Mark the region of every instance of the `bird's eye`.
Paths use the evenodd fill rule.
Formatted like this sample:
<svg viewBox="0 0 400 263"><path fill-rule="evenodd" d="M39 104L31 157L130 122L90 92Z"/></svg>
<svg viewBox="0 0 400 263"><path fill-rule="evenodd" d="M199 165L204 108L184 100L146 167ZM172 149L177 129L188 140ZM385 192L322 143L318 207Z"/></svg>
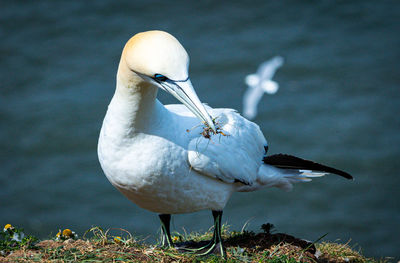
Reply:
<svg viewBox="0 0 400 263"><path fill-rule="evenodd" d="M154 77L155 80L160 81L165 81L169 79L163 75L159 74L155 74Z"/></svg>

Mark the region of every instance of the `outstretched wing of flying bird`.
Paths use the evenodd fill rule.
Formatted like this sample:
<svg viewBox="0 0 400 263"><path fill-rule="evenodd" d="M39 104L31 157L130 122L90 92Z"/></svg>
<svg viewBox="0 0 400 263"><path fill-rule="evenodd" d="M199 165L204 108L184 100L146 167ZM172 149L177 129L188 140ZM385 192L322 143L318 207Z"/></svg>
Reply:
<svg viewBox="0 0 400 263"><path fill-rule="evenodd" d="M257 75L258 75L260 79L260 83L264 80L271 80L274 75L277 69L283 65L284 59L280 56L276 56L271 59L266 61L261 64L260 65L257 71Z"/></svg>
<svg viewBox="0 0 400 263"><path fill-rule="evenodd" d="M244 96L243 97L243 103L244 107L243 111L243 115L249 119L253 119L257 114L257 106L262 97L264 93L264 89L257 87L259 86L252 87L254 86L250 86L245 92Z"/></svg>

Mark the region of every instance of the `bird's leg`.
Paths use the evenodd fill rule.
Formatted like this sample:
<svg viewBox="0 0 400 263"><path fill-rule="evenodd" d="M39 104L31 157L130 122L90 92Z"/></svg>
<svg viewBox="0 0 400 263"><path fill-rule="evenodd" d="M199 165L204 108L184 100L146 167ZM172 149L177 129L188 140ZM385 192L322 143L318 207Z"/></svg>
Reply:
<svg viewBox="0 0 400 263"><path fill-rule="evenodd" d="M169 214L159 214L159 216L161 223L161 242L160 246L163 248L166 248L173 247L173 242L171 238L170 231L170 225L171 215Z"/></svg>
<svg viewBox="0 0 400 263"><path fill-rule="evenodd" d="M224 259L226 255L225 250L222 244L221 231L221 229L222 211L212 211L213 216L214 220L214 229L213 236L209 243L206 245L202 247L198 248L186 248L182 247L178 248L179 250L194 253L198 255L205 255L214 254L212 253L220 254Z"/></svg>
<svg viewBox="0 0 400 263"><path fill-rule="evenodd" d="M222 239L221 235L222 227L221 223L222 217L222 211L215 211L213 210L212 212L214 220L214 230L212 239L209 244L196 254L201 255L207 255L215 253L221 255L221 257L225 258L226 256L225 250L222 243Z"/></svg>

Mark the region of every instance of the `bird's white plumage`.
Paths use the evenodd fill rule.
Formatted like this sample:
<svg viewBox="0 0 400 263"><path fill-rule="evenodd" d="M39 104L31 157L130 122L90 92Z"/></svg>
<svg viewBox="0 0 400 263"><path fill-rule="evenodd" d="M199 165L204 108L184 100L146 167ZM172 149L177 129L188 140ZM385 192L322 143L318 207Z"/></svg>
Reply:
<svg viewBox="0 0 400 263"><path fill-rule="evenodd" d="M268 80L272 79L277 69L283 65L284 61L283 57L279 56L276 56L271 59L262 63L259 67L257 71L257 75L259 76L261 80Z"/></svg>
<svg viewBox="0 0 400 263"><path fill-rule="evenodd" d="M100 163L107 177L113 185L132 201L143 208L158 213L183 213L196 211L204 209L222 209L233 191L233 186L200 174L190 168L188 160L188 143L199 134L185 132L186 130L200 122L192 113L190 117L183 115L178 115L170 111L157 101L155 106L157 110L155 114L150 116L152 121L150 131L137 133L132 138L129 134L129 127L123 128L123 123L112 117L113 111L117 116L118 107L114 107L114 103L117 104L117 100L113 100L109 107L101 132L98 150Z"/></svg>
<svg viewBox="0 0 400 263"><path fill-rule="evenodd" d="M211 177L216 178L228 183L232 183L239 181L250 185L255 182L264 152L263 146L266 145L266 141L257 125L247 120L231 109L219 109L215 110L211 110L212 115L216 117L217 124L225 135L219 134L209 139L201 135L191 140L188 146L189 156L189 161L194 170Z"/></svg>
<svg viewBox="0 0 400 263"><path fill-rule="evenodd" d="M126 43L121 57L117 77L117 87L109 106L101 129L98 146L98 157L103 170L110 182L130 200L141 207L154 212L165 214L187 213L205 209L221 211L234 191L252 191L264 186L274 186L289 189L292 183L303 180L302 172L288 173L282 169L278 169L262 163L266 141L258 126L242 117L232 109L212 109L201 104L188 78L188 57L185 50L175 38L167 33L158 31L150 31L136 35ZM156 98L158 88L162 88L183 101L185 105L162 105ZM211 117L215 118L217 125L227 136L219 134L206 138L201 134L205 126L203 122L207 123L209 128L213 128Z"/></svg>
<svg viewBox="0 0 400 263"><path fill-rule="evenodd" d="M275 94L279 88L278 82L272 81L272 77L273 77L277 69L283 65L283 58L279 56L275 57L262 63L259 67L256 74L251 74L245 77L245 83L249 86L243 97L243 113L246 118L250 119L254 119L257 114L257 106L262 97L264 93Z"/></svg>

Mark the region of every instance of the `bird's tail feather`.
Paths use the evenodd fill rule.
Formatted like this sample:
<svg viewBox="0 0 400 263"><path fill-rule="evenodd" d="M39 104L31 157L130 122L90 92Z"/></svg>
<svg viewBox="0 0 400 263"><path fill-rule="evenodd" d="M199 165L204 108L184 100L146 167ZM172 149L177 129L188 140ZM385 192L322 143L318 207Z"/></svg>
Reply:
<svg viewBox="0 0 400 263"><path fill-rule="evenodd" d="M324 165L297 157L285 154L274 154L276 155L266 156L262 159L265 164L271 165L278 168L285 169L290 169L302 171L309 171L313 174L323 173L326 174L330 173L338 175L343 177L347 179L353 179L353 177L349 174L347 172Z"/></svg>
<svg viewBox="0 0 400 263"><path fill-rule="evenodd" d="M275 155L267 156L263 158L264 164L260 168L259 175L257 180L258 184L251 187L243 187L238 191L251 191L257 188L264 187L277 187L287 191L292 189L294 183L303 182L309 182L314 178L324 176L330 173L339 175L349 179L354 179L351 175L343 171L327 166L307 160L302 159L294 156L283 154L277 154Z"/></svg>

